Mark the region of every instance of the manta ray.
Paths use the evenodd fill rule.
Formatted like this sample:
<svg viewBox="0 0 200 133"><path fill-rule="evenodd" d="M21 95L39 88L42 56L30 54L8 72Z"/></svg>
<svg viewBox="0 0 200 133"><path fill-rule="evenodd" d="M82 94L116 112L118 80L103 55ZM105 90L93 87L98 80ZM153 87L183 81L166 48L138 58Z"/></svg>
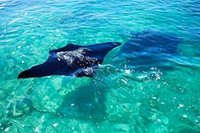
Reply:
<svg viewBox="0 0 200 133"><path fill-rule="evenodd" d="M23 78L28 78L41 77L53 75L63 75L67 76L84 77L82 76L89 77L93 77L95 73L95 71L100 63L101 65L103 61L108 52L112 50L114 48L122 44L118 42L105 42L107 43L103 43L86 46L81 46L73 44L69 44L64 47L57 49L49 51L49 56L47 60L43 63L32 67L29 69L22 72L18 75L18 79Z"/></svg>

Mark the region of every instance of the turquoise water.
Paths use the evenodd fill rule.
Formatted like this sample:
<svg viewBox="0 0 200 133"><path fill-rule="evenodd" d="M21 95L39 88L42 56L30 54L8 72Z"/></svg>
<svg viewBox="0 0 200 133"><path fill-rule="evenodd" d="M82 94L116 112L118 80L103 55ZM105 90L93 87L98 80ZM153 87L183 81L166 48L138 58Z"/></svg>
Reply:
<svg viewBox="0 0 200 133"><path fill-rule="evenodd" d="M0 0L0 91L0 132L19 133L57 133L85 132L90 133L94 132L125 133L196 133L200 132L200 55L200 4L199 0L187 0L183 1L179 0L129 0L119 1L109 0L105 1L101 0L51 0L47 1L43 0ZM137 70L134 64L127 63L126 59L118 56L121 47L116 48L109 53L93 78L77 78L62 76L54 76L31 79L18 80L17 75L22 71L34 65L42 63L47 59L48 51L54 49L62 47L69 43L84 45L113 41L117 41L125 44L131 37L133 33L141 32L146 30L162 32L179 37L181 41L178 45L177 51L178 55L170 57L170 66L173 69L165 70L158 67L149 65L145 70Z"/></svg>

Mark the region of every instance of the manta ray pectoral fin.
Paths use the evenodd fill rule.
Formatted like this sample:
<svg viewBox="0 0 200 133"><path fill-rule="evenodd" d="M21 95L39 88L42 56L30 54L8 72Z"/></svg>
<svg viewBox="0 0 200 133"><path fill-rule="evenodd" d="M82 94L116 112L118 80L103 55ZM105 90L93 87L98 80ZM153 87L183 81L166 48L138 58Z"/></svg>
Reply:
<svg viewBox="0 0 200 133"><path fill-rule="evenodd" d="M49 60L47 60L47 61L42 64L41 64L34 66L29 69L22 72L18 75L18 79L21 78L27 78L40 77L54 75L67 75L67 73L64 68L62 64L57 64L60 62L49 62Z"/></svg>
<svg viewBox="0 0 200 133"><path fill-rule="evenodd" d="M49 64L49 68L47 64L48 63L42 63L44 64L39 64L41 65L34 66L29 69L22 72L18 75L18 79L23 78L28 78L39 77L48 76L52 74L52 68Z"/></svg>
<svg viewBox="0 0 200 133"><path fill-rule="evenodd" d="M89 77L93 77L95 74L95 69L90 67L83 69L76 72L75 72L74 76L79 77L84 77L82 76Z"/></svg>

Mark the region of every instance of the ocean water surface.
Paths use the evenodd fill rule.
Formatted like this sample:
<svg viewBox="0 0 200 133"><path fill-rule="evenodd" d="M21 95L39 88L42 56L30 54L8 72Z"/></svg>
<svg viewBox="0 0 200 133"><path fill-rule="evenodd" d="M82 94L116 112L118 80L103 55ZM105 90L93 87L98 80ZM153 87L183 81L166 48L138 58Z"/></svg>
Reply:
<svg viewBox="0 0 200 133"><path fill-rule="evenodd" d="M122 1L110 0L19 0L0 0L0 132L19 133L106 133L200 133L200 15L200 0L124 0ZM122 43L123 45L112 50L106 57L103 63L99 68L94 77L90 78L78 78L63 76L52 76L40 78L21 79L17 79L18 74L22 71L29 68L34 65L42 63L47 59L49 50L56 49L64 46L69 43L81 45L86 45L116 41Z"/></svg>

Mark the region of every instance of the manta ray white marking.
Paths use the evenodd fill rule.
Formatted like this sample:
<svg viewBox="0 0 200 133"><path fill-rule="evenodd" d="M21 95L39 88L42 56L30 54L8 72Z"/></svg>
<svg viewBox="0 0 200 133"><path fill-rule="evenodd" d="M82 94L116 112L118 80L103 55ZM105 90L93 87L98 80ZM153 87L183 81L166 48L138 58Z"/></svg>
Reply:
<svg viewBox="0 0 200 133"><path fill-rule="evenodd" d="M79 48L79 49L71 51L64 51L58 52L56 53L57 57L57 59L60 61L61 60L65 62L69 65L73 64L76 59L79 59L80 63L82 61L94 62L97 60L94 58L92 58L88 56L85 56L86 53L91 51L88 49Z"/></svg>

